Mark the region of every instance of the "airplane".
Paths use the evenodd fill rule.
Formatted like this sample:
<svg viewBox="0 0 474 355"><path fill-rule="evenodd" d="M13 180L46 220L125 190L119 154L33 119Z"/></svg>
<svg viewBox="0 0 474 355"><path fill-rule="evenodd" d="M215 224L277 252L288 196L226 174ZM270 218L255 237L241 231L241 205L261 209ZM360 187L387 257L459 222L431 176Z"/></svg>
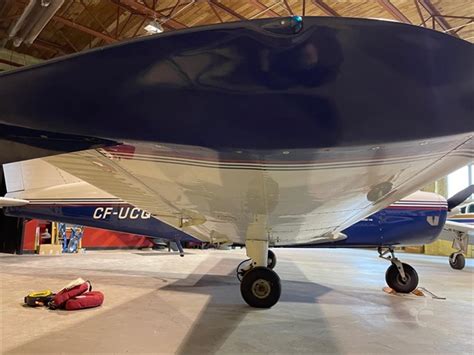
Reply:
<svg viewBox="0 0 474 355"><path fill-rule="evenodd" d="M181 242L203 242L152 217L151 214L103 191L55 167L42 159L36 159L4 165L7 190L13 190L0 199L0 205L7 216L20 218L50 220L147 236L153 239L162 239L176 243L181 256L185 256ZM314 239L311 244L296 244L299 247L334 248L377 248L380 257L392 262L385 275L387 284L397 292L408 293L416 289L418 282L418 275L414 268L395 257L394 248L398 246L408 246L429 244L435 241L443 230L459 229L458 222L450 223L448 219L448 211L466 210L470 205L457 208L474 190L473 184L447 200L436 193L418 191L396 202L347 228L331 240L326 238ZM244 260L237 268L237 278L242 279L247 271L248 260ZM272 270L276 264L276 256L272 250L268 250L267 266ZM225 244L233 241L211 235L210 244ZM459 251L455 266L458 264L463 251ZM15 187L17 180L22 181L21 188ZM295 245L289 244L279 246L290 247ZM459 234L460 239L465 234Z"/></svg>
<svg viewBox="0 0 474 355"><path fill-rule="evenodd" d="M471 162L474 152L472 110L474 63L474 47L470 43L436 31L395 22L364 19L295 16L286 18L254 20L193 28L137 39L68 56L0 75L0 162L8 175L9 163L38 158L141 211L152 218L199 240L224 239L244 246L251 261L241 281L241 295L251 307L269 308L277 303L281 293L280 278L268 265L269 245L305 244L344 238L342 231L433 181ZM22 190L22 179L10 179L11 192ZM406 269L402 266L398 273L403 278Z"/></svg>

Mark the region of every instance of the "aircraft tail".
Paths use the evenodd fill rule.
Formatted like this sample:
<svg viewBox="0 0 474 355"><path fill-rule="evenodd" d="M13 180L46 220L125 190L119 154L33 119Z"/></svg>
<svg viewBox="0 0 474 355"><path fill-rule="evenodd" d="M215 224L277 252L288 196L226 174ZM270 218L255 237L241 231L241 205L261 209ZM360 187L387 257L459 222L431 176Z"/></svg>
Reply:
<svg viewBox="0 0 474 355"><path fill-rule="evenodd" d="M13 217L48 220L135 234L175 241L179 240L199 242L198 240L183 232L168 225L153 217L149 213L130 204L73 176L41 159L8 164L4 165L4 188L6 195L0 193L0 207L7 216Z"/></svg>

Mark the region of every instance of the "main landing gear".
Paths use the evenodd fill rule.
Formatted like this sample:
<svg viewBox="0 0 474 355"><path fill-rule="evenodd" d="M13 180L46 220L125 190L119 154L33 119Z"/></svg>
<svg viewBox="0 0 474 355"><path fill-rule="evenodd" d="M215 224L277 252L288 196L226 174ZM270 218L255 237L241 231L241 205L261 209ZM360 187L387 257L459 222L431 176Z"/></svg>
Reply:
<svg viewBox="0 0 474 355"><path fill-rule="evenodd" d="M393 248L389 247L385 249L381 247L378 247L379 257L380 257L391 262L391 264L387 270L385 276L388 286L397 292L402 293L409 293L415 290L418 284L418 277L417 273L414 268L409 265L405 263L402 263L399 259L395 257Z"/></svg>
<svg viewBox="0 0 474 355"><path fill-rule="evenodd" d="M278 302L281 294L281 286L280 279L277 273L272 270L276 264L276 257L274 253L268 249L268 241L249 240L246 242L247 254L250 259L244 261L237 267L237 276L241 284L241 294L246 303L252 307L261 308L270 308Z"/></svg>
<svg viewBox="0 0 474 355"><path fill-rule="evenodd" d="M468 237L467 233L463 232L456 232L453 242L452 247L457 250L456 252L451 254L449 258L449 263L452 268L458 270L462 270L465 266L465 258L464 254L467 253L468 245Z"/></svg>

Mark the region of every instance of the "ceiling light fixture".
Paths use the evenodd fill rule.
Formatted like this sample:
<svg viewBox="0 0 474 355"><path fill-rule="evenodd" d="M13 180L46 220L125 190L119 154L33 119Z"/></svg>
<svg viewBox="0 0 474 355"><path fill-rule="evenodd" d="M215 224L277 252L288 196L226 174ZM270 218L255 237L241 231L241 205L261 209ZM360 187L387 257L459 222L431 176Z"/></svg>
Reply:
<svg viewBox="0 0 474 355"><path fill-rule="evenodd" d="M144 28L147 33L151 35L154 34L156 34L164 32L164 29L161 23L156 20L154 20L144 27Z"/></svg>
<svg viewBox="0 0 474 355"><path fill-rule="evenodd" d="M147 33L148 35L152 35L162 33L164 32L163 24L177 16L180 13L185 10L196 2L196 0L192 0L175 13L170 16L164 17L159 20L155 18L149 23L144 27L144 29Z"/></svg>

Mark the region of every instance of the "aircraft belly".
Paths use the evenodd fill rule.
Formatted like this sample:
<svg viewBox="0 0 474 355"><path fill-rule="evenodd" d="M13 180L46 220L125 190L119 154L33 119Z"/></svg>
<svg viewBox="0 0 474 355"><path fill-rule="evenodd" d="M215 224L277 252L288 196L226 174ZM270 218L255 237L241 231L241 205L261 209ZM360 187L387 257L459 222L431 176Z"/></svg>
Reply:
<svg viewBox="0 0 474 355"><path fill-rule="evenodd" d="M155 217L202 240L243 243L247 239L268 239L272 244L307 243L324 238L331 239L339 232L365 217L416 190L420 185L463 165L472 157L472 143L467 136L460 135L429 141L416 141L373 147L334 148L311 152L312 160L302 161L299 157L309 155L307 151L282 151L277 161L278 152L235 152L233 159L229 159L230 154L203 148L135 142L120 146L47 158L54 165L150 213Z"/></svg>

